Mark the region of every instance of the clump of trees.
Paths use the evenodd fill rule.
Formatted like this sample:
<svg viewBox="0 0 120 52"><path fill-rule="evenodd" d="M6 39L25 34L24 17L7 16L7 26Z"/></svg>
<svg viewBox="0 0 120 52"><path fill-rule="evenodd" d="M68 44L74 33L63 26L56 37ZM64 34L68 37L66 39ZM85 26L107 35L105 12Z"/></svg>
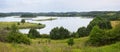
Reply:
<svg viewBox="0 0 120 52"><path fill-rule="evenodd" d="M77 31L79 37L81 37L88 36L87 32L87 28L85 27L80 27Z"/></svg>
<svg viewBox="0 0 120 52"><path fill-rule="evenodd" d="M100 29L112 29L112 27L110 21L106 19L98 17L95 18L91 21L87 27L88 35L90 33L94 26L97 26L95 25L99 26Z"/></svg>
<svg viewBox="0 0 120 52"><path fill-rule="evenodd" d="M70 36L71 37L75 38L79 38L79 34L76 32L72 32Z"/></svg>
<svg viewBox="0 0 120 52"><path fill-rule="evenodd" d="M120 35L120 25L116 25L118 26L110 30L104 30L99 28L99 26L95 26L92 30L90 34L90 36L89 41L91 45L99 46L109 44L114 43L118 41L120 41L120 37L119 39Z"/></svg>
<svg viewBox="0 0 120 52"><path fill-rule="evenodd" d="M70 32L66 29L62 27L58 28L58 27L54 28L53 28L50 33L50 38L53 39L63 39L71 37L70 36Z"/></svg>
<svg viewBox="0 0 120 52"><path fill-rule="evenodd" d="M35 28L31 28L29 32L28 37L33 38L40 38L40 34Z"/></svg>
<svg viewBox="0 0 120 52"><path fill-rule="evenodd" d="M36 15L34 14L22 14L21 17L36 17Z"/></svg>
<svg viewBox="0 0 120 52"><path fill-rule="evenodd" d="M100 30L99 26L94 26L94 27L91 32L90 35L89 42L90 40L91 44L96 45L101 45L102 41L103 41L104 35L105 32L101 29Z"/></svg>
<svg viewBox="0 0 120 52"><path fill-rule="evenodd" d="M75 39L71 38L70 39L69 38L67 42L69 46L73 46L74 44L74 40Z"/></svg>
<svg viewBox="0 0 120 52"><path fill-rule="evenodd" d="M25 23L25 19L23 19L22 18L21 23Z"/></svg>
<svg viewBox="0 0 120 52"><path fill-rule="evenodd" d="M30 45L31 41L30 40L26 35L19 33L18 28L16 25L12 25L11 27L11 31L9 35L7 37L7 41L9 42L18 43L22 43Z"/></svg>

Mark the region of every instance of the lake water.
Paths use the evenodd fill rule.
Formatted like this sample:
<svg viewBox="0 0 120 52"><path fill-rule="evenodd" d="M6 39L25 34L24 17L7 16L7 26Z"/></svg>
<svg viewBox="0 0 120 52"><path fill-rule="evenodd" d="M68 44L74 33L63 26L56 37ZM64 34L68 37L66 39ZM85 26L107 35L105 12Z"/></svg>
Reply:
<svg viewBox="0 0 120 52"><path fill-rule="evenodd" d="M10 17L2 17L0 18L0 22L20 22L21 20L22 19L26 19L26 22L35 23L41 23L46 25L46 27L42 29L37 29L37 31L38 31L42 34L49 34L49 33L51 30L52 29L55 27L61 27L61 26L67 29L72 32L74 32L78 30L78 28L85 26L86 28L89 23L93 18L87 18L83 17L85 18L79 17L53 17L58 19L50 21L32 21L34 20L43 19L52 18L50 17L40 16L35 18L20 18L17 16L12 16ZM29 32L29 29L20 29L19 31L26 34Z"/></svg>

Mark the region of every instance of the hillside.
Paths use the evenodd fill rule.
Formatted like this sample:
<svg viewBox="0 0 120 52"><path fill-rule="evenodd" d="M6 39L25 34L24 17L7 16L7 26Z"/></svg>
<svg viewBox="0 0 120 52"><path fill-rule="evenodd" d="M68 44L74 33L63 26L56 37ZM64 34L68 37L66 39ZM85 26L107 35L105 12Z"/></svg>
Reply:
<svg viewBox="0 0 120 52"><path fill-rule="evenodd" d="M75 41L75 45L71 47L68 46L66 42L67 40L68 39L62 40L51 40L51 42L46 42L49 40L47 39L36 39L32 40L32 44L30 45L21 44L9 43L4 43L0 42L0 52L99 52L97 51L102 52L120 52L120 42L113 44L100 47L94 47L85 45L85 43L88 39L88 37L85 37L81 38L74 39Z"/></svg>
<svg viewBox="0 0 120 52"><path fill-rule="evenodd" d="M0 52L120 52L120 42L118 42L114 44L107 45L98 47L92 46L90 46L86 45L86 43L89 38L89 36L87 37L76 38L74 39L75 43L72 47L68 46L67 41L69 39L57 40L51 40L47 38L43 38L31 39L32 41L31 45L21 44L12 43L8 43L0 42ZM120 23L120 21L111 21L112 28L113 26L114 28L116 24Z"/></svg>

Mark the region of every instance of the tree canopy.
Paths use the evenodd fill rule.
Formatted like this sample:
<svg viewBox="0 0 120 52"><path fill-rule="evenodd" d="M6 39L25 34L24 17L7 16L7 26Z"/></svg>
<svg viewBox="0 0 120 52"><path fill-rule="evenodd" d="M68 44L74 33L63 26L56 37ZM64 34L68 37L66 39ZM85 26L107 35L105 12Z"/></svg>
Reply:
<svg viewBox="0 0 120 52"><path fill-rule="evenodd" d="M62 27L58 28L59 27L56 27L52 29L50 33L50 38L53 39L63 39L71 37L70 36L70 32L66 29Z"/></svg>

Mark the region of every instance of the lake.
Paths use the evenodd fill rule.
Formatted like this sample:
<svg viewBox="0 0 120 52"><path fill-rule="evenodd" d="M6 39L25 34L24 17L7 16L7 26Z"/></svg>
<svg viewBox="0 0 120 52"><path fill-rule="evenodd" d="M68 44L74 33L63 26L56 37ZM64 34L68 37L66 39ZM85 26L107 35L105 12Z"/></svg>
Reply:
<svg viewBox="0 0 120 52"><path fill-rule="evenodd" d="M32 20L42 19L46 19L51 18L51 17L41 16L35 18L21 18L17 16L12 16L8 17L0 17L0 22L20 22L21 20L22 19L26 19L26 22L35 23L41 23L46 25L46 27L42 29L37 29L37 31L38 31L42 34L49 34L52 28L53 29L55 27L61 27L61 26L67 29L71 32L75 32L79 29L78 28L85 26L86 28L87 26L93 18L79 17L52 17L53 18L58 18L56 20L44 21L34 21ZM29 31L29 29L22 29L18 30L22 33L23 33L27 34Z"/></svg>

